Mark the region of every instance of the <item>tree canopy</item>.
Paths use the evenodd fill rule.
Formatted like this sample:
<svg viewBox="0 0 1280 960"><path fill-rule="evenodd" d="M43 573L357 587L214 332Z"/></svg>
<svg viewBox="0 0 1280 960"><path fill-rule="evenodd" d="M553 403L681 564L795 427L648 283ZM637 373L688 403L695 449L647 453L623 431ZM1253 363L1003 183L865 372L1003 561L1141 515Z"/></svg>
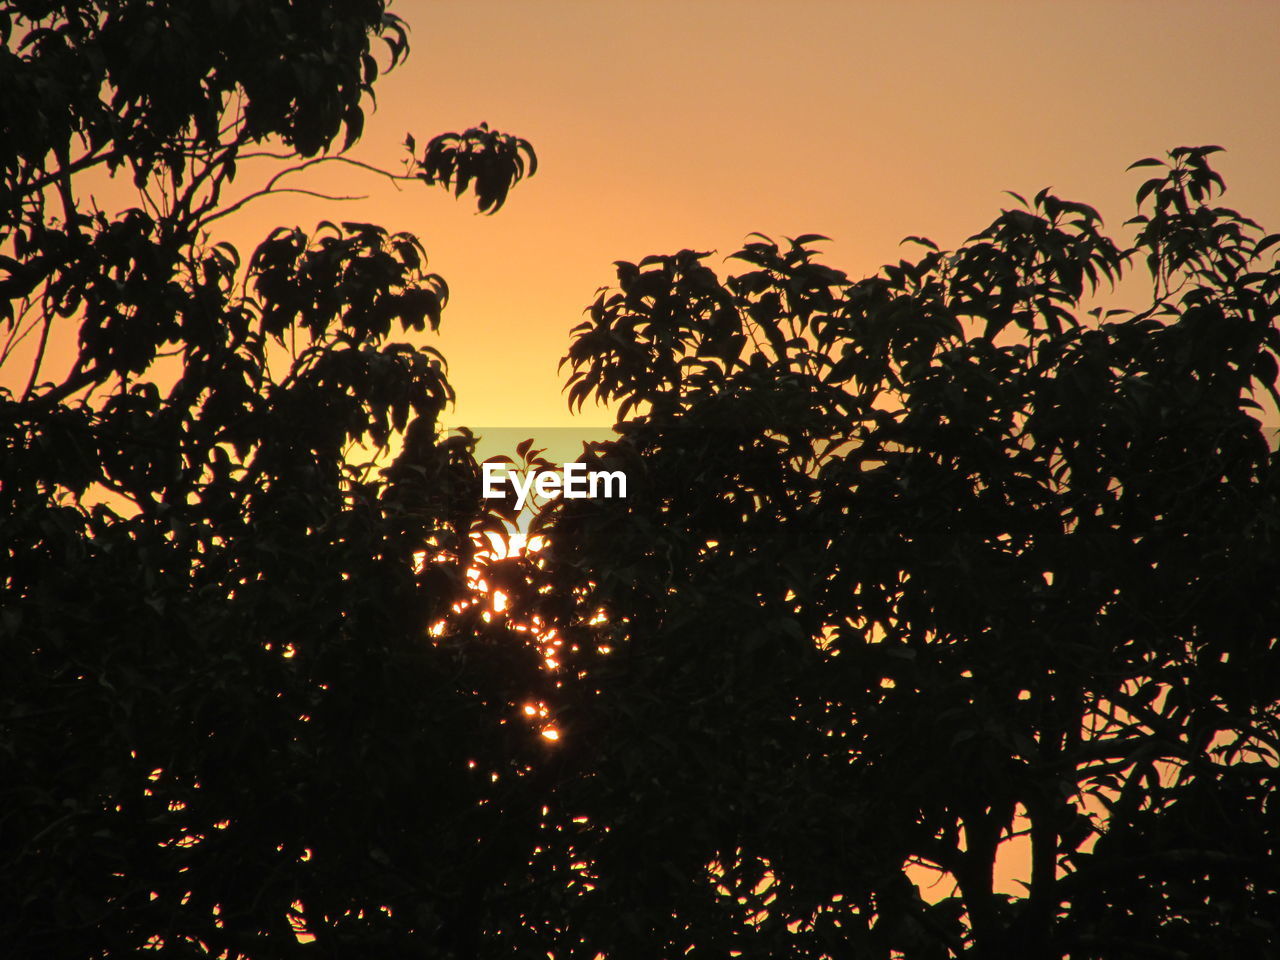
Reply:
<svg viewBox="0 0 1280 960"><path fill-rule="evenodd" d="M820 261L815 235L778 243L758 236L730 258L740 269L723 278L694 250L617 265L617 285L596 299L567 352L569 401L617 401L624 417L616 445L600 454L631 464L640 479L630 500L553 502L541 519L549 544L542 559L567 629L598 637L569 668L590 679L560 718L582 774L557 789L567 854L579 873L559 942L585 956L952 957L1276 956L1280 885L1277 833L1278 668L1277 451L1262 421L1277 409L1279 238L1216 201L1223 185L1204 146L1142 160L1131 247L1107 237L1095 209L1042 192L1011 207L953 252L911 236L923 253L856 282ZM1152 300L1140 310L1086 308L1136 262L1150 271ZM998 850L1016 836L1030 861L1017 896L994 886Z"/></svg>
<svg viewBox="0 0 1280 960"><path fill-rule="evenodd" d="M280 180L320 161L362 165L340 153L358 138L379 65L406 55L407 26L379 2L26 2L0 4L0 275L6 387L0 391L0 578L4 584L0 715L0 941L10 957L228 956L468 954L482 927L477 904L523 860L519 779L539 745L535 731L514 723L515 701L537 691L539 654L526 636L482 620L469 576L478 530L498 523L502 507L483 503L468 439L438 439L435 418L453 397L441 356L395 339L437 326L449 292L414 235L351 222L274 229L246 259L210 226L246 201L306 180ZM482 127L432 138L397 176L474 194L481 212L494 212L537 161L526 141ZM91 176L131 175L141 201L131 210L97 210ZM237 164L264 156L279 161L275 176L235 196ZM78 343L70 370L50 370L49 343ZM403 440L394 464L384 458L394 437ZM14 374L25 339L31 365Z"/></svg>
<svg viewBox="0 0 1280 960"><path fill-rule="evenodd" d="M408 28L378 0L131 2L0 2L0 323L4 328L0 480L0 939L10 957L391 957L722 958L1276 957L1279 943L1277 445L1280 239L1224 205L1210 146L1144 159L1128 240L1110 238L1094 208L1040 191L952 251L910 236L919 253L857 281L821 260L821 237L749 238L727 276L700 250L622 262L567 346L568 401L617 404L617 439L584 449L584 460L628 471L628 498L546 502L534 522L542 547L502 557L484 550L516 520L512 504L483 499L473 437L437 429L452 392L442 355L411 337L438 327L449 293L416 236L357 221L275 228L246 256L215 233L221 217L332 162L441 187L492 214L538 162L527 141L481 126L415 143L399 175L350 158L374 82L408 53ZM133 178L139 206L102 212L86 183L106 173ZM1134 268L1150 275L1150 298L1133 310L1095 306ZM1014 848L1027 852L1021 891L999 888L994 866ZM252 158L279 162L270 179L236 192L237 166ZM523 715L540 703L562 736L550 745ZM75 337L71 368L53 372L48 345Z"/></svg>

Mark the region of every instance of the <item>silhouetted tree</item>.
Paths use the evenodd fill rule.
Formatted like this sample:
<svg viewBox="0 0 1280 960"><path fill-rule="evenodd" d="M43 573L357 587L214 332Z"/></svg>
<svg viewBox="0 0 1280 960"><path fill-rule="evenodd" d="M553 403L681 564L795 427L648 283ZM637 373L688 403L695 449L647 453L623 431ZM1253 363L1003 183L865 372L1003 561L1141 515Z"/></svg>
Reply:
<svg viewBox="0 0 1280 960"><path fill-rule="evenodd" d="M246 262L210 226L259 195L307 190L295 176L314 163L362 164L341 153L360 136L380 38L395 64L407 51L406 27L377 0L0 3L0 289L4 328L0 482L0 944L17 958L376 956L749 956L831 958L1278 956L1277 462L1256 401L1277 406L1277 237L1219 205L1210 148L1178 148L1140 188L1133 249L1116 246L1092 208L1040 193L949 254L933 247L857 283L817 260L811 235L780 245L761 236L735 255L747 269L722 280L696 251L623 264L570 345L570 399L620 402L620 438L587 456L631 472L630 499L553 502L538 518L543 550L492 562L476 546L513 514L481 499L470 437L439 438L435 420L452 395L439 355L391 338L437 325L448 294L415 236L356 222L274 230ZM496 210L536 162L528 143L482 126L409 147L403 173ZM1086 310L1089 296L1138 258L1151 271L1153 302L1140 312ZM997 892L993 864L1015 833L1030 851L1025 896ZM133 177L139 207L100 212L86 182L105 173ZM282 164L266 183L228 200L239 164L269 154ZM564 736L550 752L517 714L543 699ZM473 586L476 568L510 600L499 617ZM558 671L542 670L540 629L559 637ZM71 369L51 375L51 348L76 336Z"/></svg>
<svg viewBox="0 0 1280 960"><path fill-rule="evenodd" d="M541 740L514 721L517 699L537 693L539 654L526 635L485 620L468 578L479 532L498 526L503 508L483 504L469 438L437 439L435 418L453 395L436 351L393 341L393 334L437 327L448 291L414 236L359 222L273 230L246 263L209 225L258 195L305 188L282 178L321 161L364 166L331 150L358 139L383 40L393 66L407 51L406 26L378 0L13 1L0 3L0 285L6 388L0 391L0 646L0 954L16 958L163 957L473 956L490 890L527 861L530 809L522 779ZM528 143L483 127L435 138L395 176L475 193L481 211L494 212L535 161ZM133 178L140 205L117 212L99 210L89 190L108 173ZM270 182L228 200L239 163L266 155L281 162ZM387 471L360 463L404 435L403 451ZM51 374L52 344L79 343L71 369ZM25 339L31 366L14 372Z"/></svg>
<svg viewBox="0 0 1280 960"><path fill-rule="evenodd" d="M633 471L629 500L554 501L540 519L548 539L537 573L555 586L539 607L568 640L559 710L564 764L537 867L562 880L538 930L559 956L848 958L1043 957L1280 957L1280 720L1279 463L1258 400L1275 413L1280 279L1274 236L1214 200L1223 186L1205 148L1177 148L1140 187L1132 250L1106 237L1095 209L1040 192L949 253L918 237L924 253L855 283L817 259L814 235L779 244L759 236L732 257L746 268L723 279L694 251L617 264L617 286L600 294L567 353L569 401L618 401L623 415L618 442L595 452ZM1136 259L1151 272L1154 297L1140 312L1085 308ZM1024 895L998 893L992 878L998 852L1017 835L1029 851Z"/></svg>

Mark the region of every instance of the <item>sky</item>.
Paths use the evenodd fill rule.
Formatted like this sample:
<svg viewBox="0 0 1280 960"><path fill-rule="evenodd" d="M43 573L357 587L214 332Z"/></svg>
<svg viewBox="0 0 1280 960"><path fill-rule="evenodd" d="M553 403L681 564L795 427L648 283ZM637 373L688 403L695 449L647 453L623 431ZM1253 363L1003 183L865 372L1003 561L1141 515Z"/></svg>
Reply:
<svg viewBox="0 0 1280 960"><path fill-rule="evenodd" d="M377 105L350 157L398 171L406 132L423 145L435 134L486 123L532 141L541 165L494 217L476 214L474 202L416 183L400 186L338 164L311 168L290 183L367 199L331 203L292 195L264 198L218 222L216 240L232 240L247 254L276 225L312 227L322 219L374 222L417 234L452 291L441 334L420 339L444 352L459 399L446 424L488 428L608 427L612 412L590 406L571 418L556 367L596 291L613 280L613 262L689 248L713 251L720 271L754 230L774 237L826 234L826 261L857 279L908 253L898 242L915 233L952 248L987 225L1010 200L1005 189L1029 195L1043 187L1096 206L1121 239L1143 171L1124 172L1129 162L1182 145L1221 144L1228 151L1215 159L1230 188L1225 203L1280 231L1280 108L1280 2L1178 0L895 2L719 0L393 0L391 6L411 27L411 56L376 83ZM235 186L247 193L262 185L270 171L245 163ZM1144 287L1137 280L1107 306L1137 306ZM49 351L69 366L75 343L69 336Z"/></svg>
<svg viewBox="0 0 1280 960"><path fill-rule="evenodd" d="M1215 161L1230 187L1225 203L1280 232L1280 57L1280 2L901 2L690 0L516 2L399 0L393 7L413 27L411 59L378 85L379 106L355 155L383 165L397 161L406 131L423 144L431 135L484 122L532 141L541 167L493 218L438 194L357 180L373 193L357 217L418 233L453 292L439 339L460 399L449 421L515 434L550 427L609 425L610 411L589 408L570 418L556 367L596 290L612 280L612 261L689 248L716 251L718 270L753 230L779 237L814 232L830 237L827 262L859 278L902 256L901 238L918 233L950 248L984 227L1011 201L1005 189L1029 195L1043 187L1095 206L1122 238L1143 171L1124 171L1130 162L1183 145L1220 144L1228 150ZM1028 872L1025 839L1002 847L996 888L1014 895ZM1136 305L1145 288L1135 280L1112 306ZM927 900L950 893L916 871Z"/></svg>
<svg viewBox="0 0 1280 960"><path fill-rule="evenodd" d="M396 170L406 132L423 144L436 133L487 123L532 141L541 167L492 218L419 183L402 187L335 165L301 174L293 185L369 196L337 204L289 196L263 199L219 223L220 235L248 252L276 224L310 226L323 219L367 221L417 233L453 292L440 335L421 338L444 352L459 399L447 422L509 431L608 426L610 411L588 407L574 419L567 410L557 365L596 290L612 280L612 261L689 248L715 251L718 270L753 230L779 237L818 232L829 236L827 262L859 278L904 255L898 241L914 233L952 247L990 223L1013 190L1029 195L1043 187L1096 206L1121 237L1143 171L1124 172L1129 162L1183 145L1220 144L1228 150L1215 161L1231 188L1225 203L1280 232L1280 57L1280 4L1273 0L1049 2L1002 0L872 3L829 0L593 0L395 0L391 8L412 27L410 59L377 83L377 107L351 157ZM247 193L260 185L247 164L236 184ZM56 349L67 359L74 343Z"/></svg>
<svg viewBox="0 0 1280 960"><path fill-rule="evenodd" d="M398 0L390 7L411 25L411 57L377 84L378 106L352 156L388 167L398 166L406 132L421 144L437 133L486 123L532 141L541 165L495 217L415 183L402 189L361 173L316 171L309 183L370 197L337 205L273 197L222 223L248 246L276 223L311 225L323 217L372 221L417 233L452 291L441 335L428 341L444 351L459 398L450 423L498 427L608 425L610 411L589 408L570 420L556 366L595 291L613 279L613 261L688 248L716 251L717 270L754 230L778 237L813 232L831 236L827 262L859 278L904 255L899 240L916 233L952 247L990 223L1013 189L1028 195L1043 187L1098 207L1112 231L1123 231L1143 171L1124 172L1129 162L1182 145L1221 144L1218 165L1230 188L1226 203L1279 231L1280 61L1280 3L1256 2L870 2L723 0L623 1Z"/></svg>

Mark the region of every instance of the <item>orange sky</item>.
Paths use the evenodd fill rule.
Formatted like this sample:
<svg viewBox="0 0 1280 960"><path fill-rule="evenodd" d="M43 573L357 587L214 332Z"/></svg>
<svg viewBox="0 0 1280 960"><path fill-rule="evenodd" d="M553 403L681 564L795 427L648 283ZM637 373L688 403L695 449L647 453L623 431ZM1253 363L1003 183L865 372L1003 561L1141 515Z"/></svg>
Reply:
<svg viewBox="0 0 1280 960"><path fill-rule="evenodd" d="M914 232L953 246L991 221L1009 188L1027 193L1045 186L1097 206L1115 231L1127 217L1139 175L1123 173L1128 162L1182 144L1220 143L1229 150L1218 162L1231 187L1227 203L1280 231L1280 181L1277 177L1280 2L913 2L883 3L735 0L466 0L397 0L392 6L412 27L412 56L377 85L379 107L352 156L394 168L406 131L419 140L484 121L533 141L542 166L493 218L417 184L403 188L345 170L315 171L305 185L370 194L369 200L336 204L294 197L270 198L219 224L246 252L276 223L312 226L319 219L367 220L418 233L454 293L439 339L460 397L450 423L516 427L570 424L555 366L596 287L612 280L612 260L693 247L731 254L750 232L829 235L829 261L857 277L902 254L897 241ZM611 415L587 407L578 423L606 425ZM253 187L252 166L244 166L238 186Z"/></svg>
<svg viewBox="0 0 1280 960"><path fill-rule="evenodd" d="M379 108L356 155L391 163L407 130L421 143L437 132L485 122L533 141L542 167L494 218L435 193L360 181L374 196L341 214L418 232L454 292L441 339L460 398L454 422L519 427L568 423L555 366L596 287L612 280L612 260L693 247L731 254L753 229L776 235L818 232L831 236L830 261L858 277L899 256L900 238L916 232L952 246L991 221L1009 188L1026 193L1047 186L1097 206L1114 230L1129 216L1139 172L1123 173L1130 161L1183 144L1221 143L1229 204L1280 231L1280 109L1280 4L1264 2L927 2L905 3L546 0L527 2L400 0L392 6L413 27L411 59L379 84ZM317 207L272 201L252 214L263 223L325 216ZM587 408L582 416L606 425L610 415Z"/></svg>
<svg viewBox="0 0 1280 960"><path fill-rule="evenodd" d="M990 222L1010 189L1031 193L1044 186L1099 207L1112 230L1120 230L1141 176L1123 170L1133 160L1181 145L1221 143L1229 152L1215 161L1231 187L1226 203L1280 232L1280 57L1280 3L1173 0L886 2L719 0L399 0L391 7L413 27L411 59L377 84L379 108L352 157L397 167L406 131L423 144L434 134L485 122L533 141L542 167L493 218L416 184L399 191L374 177L322 171L297 185L370 194L369 200L340 204L288 197L265 199L219 224L246 255L274 224L311 226L320 219L371 221L418 233L453 292L441 336L430 341L446 354L460 402L448 421L482 427L607 425L608 412L587 408L577 422L568 416L555 366L595 289L612 279L611 261L693 247L731 254L752 230L783 236L815 231L833 237L828 261L858 277L899 256L902 236L921 233L951 247ZM248 191L257 185L247 164L237 184ZM73 344L65 341L54 352L65 360Z"/></svg>

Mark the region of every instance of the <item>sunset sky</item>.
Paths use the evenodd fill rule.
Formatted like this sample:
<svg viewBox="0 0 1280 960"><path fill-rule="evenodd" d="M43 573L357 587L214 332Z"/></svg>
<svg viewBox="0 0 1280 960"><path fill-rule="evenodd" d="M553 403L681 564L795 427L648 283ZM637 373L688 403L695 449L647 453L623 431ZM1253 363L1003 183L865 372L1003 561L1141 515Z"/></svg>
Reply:
<svg viewBox="0 0 1280 960"><path fill-rule="evenodd" d="M1229 151L1215 160L1231 188L1225 203L1280 231L1280 108L1280 4L1261 2L888 2L622 1L399 0L391 6L412 27L410 60L377 83L378 107L351 156L397 170L408 131L422 144L435 134L484 122L532 141L541 167L492 218L417 183L402 187L334 164L300 174L292 184L369 197L335 204L290 195L262 200L219 222L220 235L248 252L276 224L312 226L320 219L369 221L417 233L453 291L441 335L427 340L445 352L460 400L448 423L491 427L606 426L611 413L592 407L570 420L555 366L597 288L612 281L612 261L690 248L715 251L718 270L753 230L779 237L811 232L829 235L828 262L858 278L907 253L898 241L915 233L952 247L990 222L1013 189L1028 195L1045 186L1098 207L1112 231L1122 231L1142 171L1123 172L1131 161L1181 145L1221 144ZM245 163L235 187L247 192L261 185L269 170ZM63 342L51 352L69 363L75 343ZM1143 290L1136 284L1116 305L1131 305Z"/></svg>
<svg viewBox="0 0 1280 960"><path fill-rule="evenodd" d="M1280 4L1163 2L767 3L756 0L628 3L551 0L524 2L400 0L392 6L412 27L411 59L378 83L378 107L354 156L385 165L398 164L406 131L418 139L484 122L532 141L542 166L493 218L435 192L341 174L336 180L371 199L324 210L314 201L270 200L227 226L247 239L278 222L309 224L322 217L369 220L418 233L453 292L440 339L460 400L452 422L492 426L568 425L556 364L595 290L612 279L612 262L689 247L731 254L753 230L777 236L816 232L830 236L829 261L857 278L902 255L901 237L921 233L948 247L990 223L1010 189L1029 194L1045 186L1098 207L1114 231L1128 218L1141 171L1123 172L1131 161L1181 145L1222 144L1218 165L1231 188L1226 203L1280 231L1280 58ZM582 417L594 425L612 422L607 411L584 409Z"/></svg>
<svg viewBox="0 0 1280 960"><path fill-rule="evenodd" d="M612 422L608 411L588 408L571 421L555 367L596 288L612 280L612 261L693 248L732 254L753 230L780 237L816 231L832 238L827 261L858 278L903 255L900 239L918 233L952 247L990 223L1013 189L1029 196L1043 186L1098 207L1112 231L1123 231L1142 172L1124 172L1129 162L1182 145L1221 144L1228 150L1215 161L1231 188L1225 203L1280 231L1280 57L1280 4L1261 2L931 2L879 3L736 0L613 2L575 0L436 2L401 0L392 7L413 27L411 59L378 85L379 107L355 156L384 166L398 163L406 131L423 143L434 134L484 122L532 141L541 167L493 218L437 193L342 175L343 186L372 196L343 208L342 218L369 220L418 233L453 292L438 345L448 358L460 401L450 421L481 427L531 428ZM339 215L280 198L235 222L236 230ZM999 887L1014 893L1026 853L1015 843L1000 860Z"/></svg>
<svg viewBox="0 0 1280 960"><path fill-rule="evenodd" d="M1042 188L1097 207L1116 239L1129 240L1134 192L1149 171L1124 171L1131 162L1182 145L1221 144L1227 152L1212 159L1230 188L1222 202L1280 233L1280 0L1098 0L1050 3L1045 0L863 2L832 0L394 0L389 7L411 26L409 60L376 83L377 104L351 157L390 170L401 170L406 133L422 148L432 136L485 123L531 141L540 160L537 176L518 184L496 216L479 215L471 195L457 202L440 190L326 163L297 175L288 185L363 198L330 202L295 194L264 198L217 222L213 240L236 243L245 259L276 225L312 228L320 220L370 222L416 234L452 291L441 332L416 338L444 353L459 400L444 422L474 427L507 445L538 433L557 459L613 422L610 410L589 406L571 416L557 366L597 289L614 281L613 263L688 248L716 252L711 264L722 274L737 269L727 258L755 231L776 237L826 234L825 261L858 279L916 250L898 245L909 234L955 248L1014 202L1004 190L1031 195ZM66 320L41 379L61 379L76 355L75 320ZM260 188L278 163L243 163L227 203ZM109 214L139 202L126 180L89 187ZM1142 265L1108 306L1143 307ZM1025 872L1023 843L999 866L1002 890ZM0 384L21 387L30 369L19 350Z"/></svg>

